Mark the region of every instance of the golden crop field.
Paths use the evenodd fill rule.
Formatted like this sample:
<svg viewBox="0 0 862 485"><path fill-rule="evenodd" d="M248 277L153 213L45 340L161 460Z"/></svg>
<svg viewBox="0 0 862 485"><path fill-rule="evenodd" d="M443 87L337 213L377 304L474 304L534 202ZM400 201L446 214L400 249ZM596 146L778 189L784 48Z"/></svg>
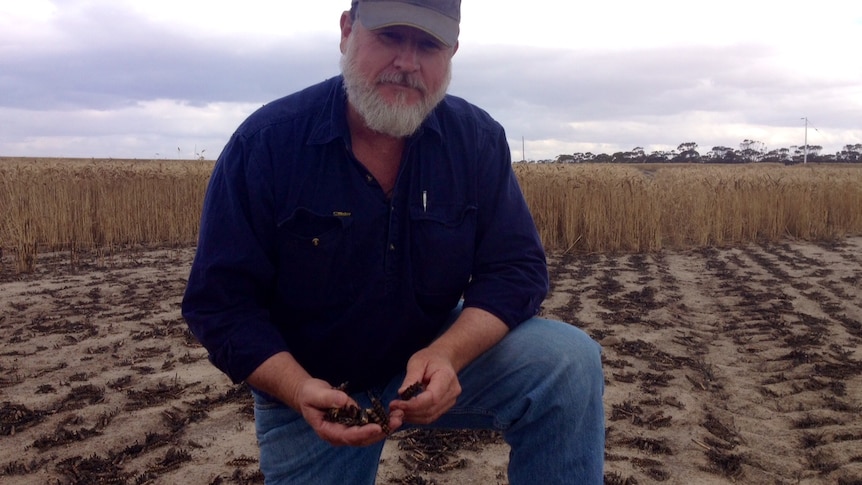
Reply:
<svg viewBox="0 0 862 485"><path fill-rule="evenodd" d="M811 241L833 240L862 233L862 166L780 165L548 165L516 165L516 171L545 245L550 249L595 252L648 252L668 248L676 249L708 246L727 247L753 242L774 242L788 237Z"/></svg>
<svg viewBox="0 0 862 485"><path fill-rule="evenodd" d="M104 253L123 247L138 245L188 245L196 242L201 206L213 163L205 161L144 161L57 159L0 159L0 232L0 248L17 253L17 271L33 270L39 251L68 251L73 264L79 252L93 250Z"/></svg>
<svg viewBox="0 0 862 485"><path fill-rule="evenodd" d="M789 237L805 240L831 240L862 232L862 166L696 165L603 165L515 164L515 169L543 240L549 250L597 252L646 252L669 248L737 245L755 241L774 241ZM82 250L109 253L120 247L193 245L196 241L201 205L214 162L185 160L167 161L0 158L0 249L15 253L18 271L32 270L40 252L68 251L73 265Z"/></svg>

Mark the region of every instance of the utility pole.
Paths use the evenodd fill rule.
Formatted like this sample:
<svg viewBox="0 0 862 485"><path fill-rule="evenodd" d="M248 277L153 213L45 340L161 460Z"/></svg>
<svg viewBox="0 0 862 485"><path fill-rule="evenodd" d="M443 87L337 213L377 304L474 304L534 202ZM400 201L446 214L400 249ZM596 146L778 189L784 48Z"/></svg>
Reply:
<svg viewBox="0 0 862 485"><path fill-rule="evenodd" d="M803 164L807 164L808 148L807 137L808 125L808 121L807 117L803 117L805 129L804 134L804 155Z"/></svg>
<svg viewBox="0 0 862 485"><path fill-rule="evenodd" d="M526 161L525 154L525 140L523 135L522 137L522 161Z"/></svg>

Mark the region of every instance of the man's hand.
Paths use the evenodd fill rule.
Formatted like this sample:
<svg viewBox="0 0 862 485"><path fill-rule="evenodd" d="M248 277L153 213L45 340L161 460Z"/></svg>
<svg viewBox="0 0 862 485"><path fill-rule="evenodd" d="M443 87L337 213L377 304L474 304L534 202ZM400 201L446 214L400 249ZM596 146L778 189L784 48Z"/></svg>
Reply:
<svg viewBox="0 0 862 485"><path fill-rule="evenodd" d="M395 399L390 404L390 411L392 415L403 416L403 421L418 424L428 424L435 421L453 406L461 392L461 388L456 371L446 354L439 352L434 347L428 347L414 354L408 362L405 380L398 394L403 393L411 383L420 382L424 385L424 391L407 401Z"/></svg>
<svg viewBox="0 0 862 485"><path fill-rule="evenodd" d="M362 426L348 426L323 420L325 413L331 408L337 408L350 404L357 405L345 392L335 389L327 382L310 376L288 352L281 352L264 361L247 379L248 383L274 397L301 414L318 435L333 446L366 446L384 439L386 435L379 424L369 424ZM389 429L393 431L402 425L403 413L399 412L390 416Z"/></svg>
<svg viewBox="0 0 862 485"><path fill-rule="evenodd" d="M327 382L317 379L308 379L298 387L295 402L303 417L321 438L334 446L366 446L387 438L380 424L368 424L361 426L349 426L325 420L324 416L329 409L343 407L349 404L358 405L345 392L335 389ZM392 431L401 425L401 420L390 418L389 426Z"/></svg>
<svg viewBox="0 0 862 485"><path fill-rule="evenodd" d="M425 391L410 400L393 400L390 406L391 414L401 413L405 422L420 424L428 424L436 420L454 406L458 397L461 393L461 386L457 376L458 372L504 337L508 331L508 327L492 313L476 308L464 308L458 318L449 329L427 347L414 354L408 362L405 379L399 391L399 395L415 382L423 383Z"/></svg>

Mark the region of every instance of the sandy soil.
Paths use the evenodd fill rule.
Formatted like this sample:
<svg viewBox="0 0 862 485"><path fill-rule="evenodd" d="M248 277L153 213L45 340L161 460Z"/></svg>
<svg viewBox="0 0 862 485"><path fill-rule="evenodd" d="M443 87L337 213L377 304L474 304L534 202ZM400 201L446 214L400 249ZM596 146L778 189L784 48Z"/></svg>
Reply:
<svg viewBox="0 0 862 485"><path fill-rule="evenodd" d="M601 255L555 255L550 260L553 288L542 313L580 326L604 345L607 433L605 482L611 484L655 483L696 484L862 484L862 236L834 244L798 243L610 257ZM187 332L178 308L193 252L191 248L125 252L108 257L85 257L72 269L68 253L40 257L35 274L14 276L9 253L3 260L0 287L0 482L17 484L122 483L209 484L260 483L250 398L246 389L232 384L208 364L203 350ZM494 435L400 433L387 442L378 477L380 484L506 484L507 446Z"/></svg>

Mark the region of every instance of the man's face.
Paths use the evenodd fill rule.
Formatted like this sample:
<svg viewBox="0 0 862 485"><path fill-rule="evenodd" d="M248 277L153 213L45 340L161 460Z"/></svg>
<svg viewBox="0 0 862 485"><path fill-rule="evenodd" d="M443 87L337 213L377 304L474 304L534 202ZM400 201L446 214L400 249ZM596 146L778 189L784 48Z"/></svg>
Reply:
<svg viewBox="0 0 862 485"><path fill-rule="evenodd" d="M410 27L400 26L389 27L370 31L357 22L352 22L342 17L342 59L341 64L349 101L371 129L395 137L403 137L414 133L432 110L444 98L451 76L451 59L457 47L447 47L425 32Z"/></svg>

